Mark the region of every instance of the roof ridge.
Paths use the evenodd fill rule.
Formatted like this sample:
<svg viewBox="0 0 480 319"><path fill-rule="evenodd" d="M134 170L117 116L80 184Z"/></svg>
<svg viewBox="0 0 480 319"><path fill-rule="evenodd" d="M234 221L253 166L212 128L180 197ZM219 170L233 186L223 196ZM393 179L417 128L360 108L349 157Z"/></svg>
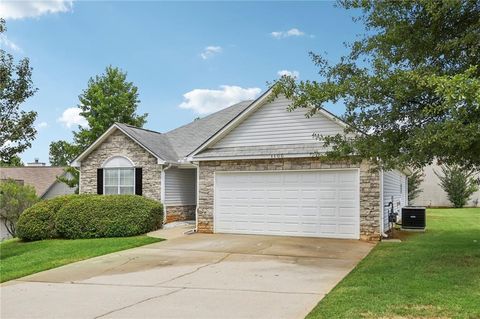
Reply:
<svg viewBox="0 0 480 319"><path fill-rule="evenodd" d="M183 128L192 124L198 121L202 121L209 118L214 115L238 105L239 104L248 102L252 103L251 102L255 100L244 100L239 102L238 102L222 109L208 115L202 118L197 119L183 125L175 128L171 130L164 133L162 133L166 135L179 129Z"/></svg>
<svg viewBox="0 0 480 319"><path fill-rule="evenodd" d="M144 128L135 126L133 125L128 124L119 122L115 122L115 124L118 124L127 126L131 128L141 130L150 132L162 135L165 133L163 133L149 129Z"/></svg>

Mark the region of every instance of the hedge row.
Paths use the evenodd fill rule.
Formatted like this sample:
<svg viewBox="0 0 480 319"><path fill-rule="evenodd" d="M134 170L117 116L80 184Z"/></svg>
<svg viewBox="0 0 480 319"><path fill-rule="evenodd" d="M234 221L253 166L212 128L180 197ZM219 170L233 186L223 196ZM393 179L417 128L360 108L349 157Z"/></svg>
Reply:
<svg viewBox="0 0 480 319"><path fill-rule="evenodd" d="M40 202L29 208L21 215L17 224L17 235L23 240L37 240L53 238L66 238L71 239L109 237L124 237L142 234L157 229L161 226L163 218L162 213L162 206L159 202L136 195L89 195L83 194L62 196Z"/></svg>

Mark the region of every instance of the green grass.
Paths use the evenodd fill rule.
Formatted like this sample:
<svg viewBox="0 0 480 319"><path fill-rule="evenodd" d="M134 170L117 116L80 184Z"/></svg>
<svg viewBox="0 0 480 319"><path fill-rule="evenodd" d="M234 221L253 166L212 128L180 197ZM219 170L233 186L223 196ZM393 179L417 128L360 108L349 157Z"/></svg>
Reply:
<svg viewBox="0 0 480 319"><path fill-rule="evenodd" d="M469 318L480 318L480 208L468 209L431 209L427 211L427 233L411 235L401 243L379 243L365 259L314 308L307 318Z"/></svg>
<svg viewBox="0 0 480 319"><path fill-rule="evenodd" d="M23 242L17 239L8 240L0 244L0 282L3 282L60 266L70 263L114 252L161 241L161 239L144 236L137 236L135 237L109 238L66 240L48 240L29 242Z"/></svg>

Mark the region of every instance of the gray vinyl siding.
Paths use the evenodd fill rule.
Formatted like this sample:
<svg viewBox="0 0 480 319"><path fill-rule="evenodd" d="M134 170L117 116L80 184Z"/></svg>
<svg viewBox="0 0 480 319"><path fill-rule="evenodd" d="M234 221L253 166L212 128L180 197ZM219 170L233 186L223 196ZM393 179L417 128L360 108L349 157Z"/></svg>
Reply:
<svg viewBox="0 0 480 319"><path fill-rule="evenodd" d="M220 148L250 146L263 145L279 145L305 143L319 143L312 137L312 133L319 133L325 135L335 135L338 133L343 133L343 129L340 125L320 114L318 114L310 118L305 118L306 109L297 109L292 112L288 112L287 109L290 103L288 99L280 97L275 100L262 106L218 142L211 148Z"/></svg>
<svg viewBox="0 0 480 319"><path fill-rule="evenodd" d="M393 195L394 210L399 214L398 217L401 218L401 208L408 205L407 200L408 196L407 183L406 175L398 170L392 170L390 171L383 171L383 199L384 213L383 215L384 229L387 230L389 229L388 217L389 209L390 208L385 206L391 201Z"/></svg>
<svg viewBox="0 0 480 319"><path fill-rule="evenodd" d="M165 205L196 205L196 169L182 169L174 167L165 170Z"/></svg>
<svg viewBox="0 0 480 319"><path fill-rule="evenodd" d="M63 183L57 181L52 185L50 189L48 189L46 193L42 196L42 199L47 199L62 195L72 194L75 192L75 188L70 188L67 184Z"/></svg>

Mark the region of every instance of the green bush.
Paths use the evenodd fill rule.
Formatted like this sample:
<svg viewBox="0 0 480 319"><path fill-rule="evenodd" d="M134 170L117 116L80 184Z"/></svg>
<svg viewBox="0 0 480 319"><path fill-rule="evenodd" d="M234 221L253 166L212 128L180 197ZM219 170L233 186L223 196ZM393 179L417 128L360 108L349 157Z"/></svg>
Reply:
<svg viewBox="0 0 480 319"><path fill-rule="evenodd" d="M58 238L59 236L56 230L55 224L55 220L57 213L61 207L76 195L65 195L46 200L41 201L26 210L21 214L16 226L17 228L17 236L22 239L32 241L45 239Z"/></svg>
<svg viewBox="0 0 480 319"><path fill-rule="evenodd" d="M478 190L478 186L476 176L477 172L474 170L464 169L459 166L455 166L441 165L442 174L434 172L440 180L439 184L446 193L449 200L456 208L460 208L466 205L471 196Z"/></svg>
<svg viewBox="0 0 480 319"><path fill-rule="evenodd" d="M6 180L0 180L0 222L3 223L6 229L11 236L17 236L16 226L19 218L25 210L35 204L38 200L38 198L33 187L29 185L24 185L12 179L8 179Z"/></svg>
<svg viewBox="0 0 480 319"><path fill-rule="evenodd" d="M159 202L139 196L133 195L110 195L106 196L92 195L77 195L67 202L58 212L55 221L56 227L60 237L73 239L82 238L115 237L122 237L138 235L154 230L160 227L163 219L162 212L162 206Z"/></svg>

